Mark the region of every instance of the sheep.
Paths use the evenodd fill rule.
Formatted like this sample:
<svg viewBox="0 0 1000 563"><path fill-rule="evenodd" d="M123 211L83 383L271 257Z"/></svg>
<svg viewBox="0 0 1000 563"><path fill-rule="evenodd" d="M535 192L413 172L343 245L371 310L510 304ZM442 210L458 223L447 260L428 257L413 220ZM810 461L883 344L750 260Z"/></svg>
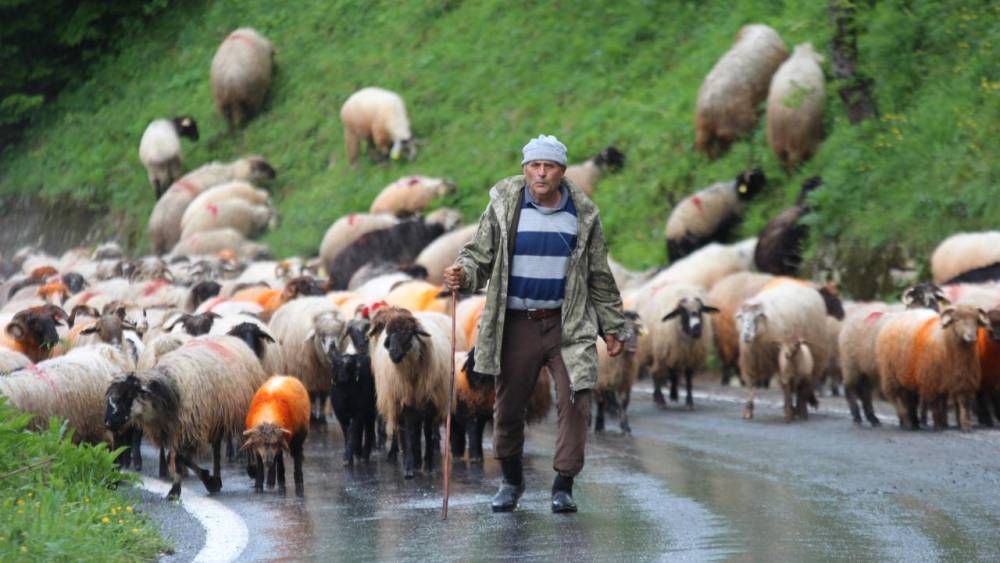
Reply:
<svg viewBox="0 0 1000 563"><path fill-rule="evenodd" d="M405 308L412 312L427 311L446 313L448 308L448 301L442 298L443 287L431 284L421 280L412 280L397 284L385 297L385 301L388 305Z"/></svg>
<svg viewBox="0 0 1000 563"><path fill-rule="evenodd" d="M330 282L330 289L337 290L346 289L349 281L353 274L366 263L394 261L403 263L412 262L429 243L444 233L444 228L441 224L427 222L421 218L405 219L392 227L365 233L354 241L333 259L324 263Z"/></svg>
<svg viewBox="0 0 1000 563"><path fill-rule="evenodd" d="M732 182L718 182L683 199L673 208L666 224L665 231L668 258L672 264L710 242L725 242L732 230L741 222L746 203L760 192L766 184L766 178L763 172L759 168L739 173Z"/></svg>
<svg viewBox="0 0 1000 563"><path fill-rule="evenodd" d="M609 256L608 263L615 281L617 287L624 292L642 285L654 276L656 271L652 268L639 272L629 270Z"/></svg>
<svg viewBox="0 0 1000 563"><path fill-rule="evenodd" d="M228 228L232 228L245 237L252 237L268 229L273 229L277 224L277 211L269 205L255 205L240 199L233 198L198 207L194 201L185 211L181 223L181 241L197 233Z"/></svg>
<svg viewBox="0 0 1000 563"><path fill-rule="evenodd" d="M796 275L802 261L803 246L810 228L799 220L811 211L806 202L808 193L823 185L820 177L811 177L803 182L795 206L786 209L770 220L760 233L753 257L755 267L760 271L778 275Z"/></svg>
<svg viewBox="0 0 1000 563"><path fill-rule="evenodd" d="M401 220L390 214L381 214L373 215L365 213L352 213L335 221L326 231L320 245L319 255L324 265L331 263L337 256L341 252L365 233L390 227L396 224Z"/></svg>
<svg viewBox="0 0 1000 563"><path fill-rule="evenodd" d="M425 442L423 465L428 472L432 469L434 452L438 449L438 426L444 414L448 398L451 356L449 335L436 322L427 320L429 313L411 313L403 308L385 307L377 312L371 324L376 338L372 356L372 368L375 381L378 413L384 418L388 430L395 435L401 431L400 440L404 455L405 478L413 478L415 469L420 468L420 432L422 428Z"/></svg>
<svg viewBox="0 0 1000 563"><path fill-rule="evenodd" d="M977 339L977 352L981 373L981 379L980 388L976 395L976 407L977 417L982 425L993 427L993 415L1000 419L1000 309L992 309L985 314L989 325L985 328L980 329Z"/></svg>
<svg viewBox="0 0 1000 563"><path fill-rule="evenodd" d="M476 342L478 334L478 325L485 305L486 297L480 294L467 297L458 302L456 308L456 323L458 330L463 332L466 343L470 348L474 346Z"/></svg>
<svg viewBox="0 0 1000 563"><path fill-rule="evenodd" d="M826 330L824 319L827 314L826 306L818 291L809 286L796 283L781 283L765 289L745 301L736 315L737 324L740 330L739 367L743 381L748 390L748 399L743 410L743 419L753 419L754 400L757 385L767 383L773 374L779 371L778 358L780 345L800 338L809 343L813 359L813 369L809 383L798 386L796 413L804 419L808 416L804 404L813 397L813 387L826 371L829 354Z"/></svg>
<svg viewBox="0 0 1000 563"><path fill-rule="evenodd" d="M193 234L177 243L169 253L173 256L190 256L208 254L216 254L222 252L232 252L243 258L266 258L270 254L266 245L249 241L238 231L232 228L223 228L214 230L205 231Z"/></svg>
<svg viewBox="0 0 1000 563"><path fill-rule="evenodd" d="M256 314L264 320L269 320L275 311L287 303L301 296L320 296L324 294L323 288L312 277L304 276L289 281L282 290L256 286L238 291L232 297L232 301L251 301L261 306L261 310Z"/></svg>
<svg viewBox="0 0 1000 563"><path fill-rule="evenodd" d="M167 332L174 332L178 327L183 329L184 332L192 336L198 336L208 334L211 330L216 319L220 318L220 315L211 312L200 314L180 314L163 327Z"/></svg>
<svg viewBox="0 0 1000 563"><path fill-rule="evenodd" d="M4 347L0 347L0 375L6 375L17 370L27 367L32 362L28 357L21 353Z"/></svg>
<svg viewBox="0 0 1000 563"><path fill-rule="evenodd" d="M179 348L192 339L191 336L185 333L161 333L148 339L145 347L136 364L136 371L144 371L153 368L164 355Z"/></svg>
<svg viewBox="0 0 1000 563"><path fill-rule="evenodd" d="M784 419L786 423L792 422L794 415L804 419L807 417L806 406L807 390L811 390L812 384L812 373L814 369L814 360L808 344L805 340L800 338L792 342L785 342L780 344L778 356L778 374L784 397ZM793 394L797 399L793 407Z"/></svg>
<svg viewBox="0 0 1000 563"><path fill-rule="evenodd" d="M170 185L181 176L181 162L182 156L180 138L186 137L196 142L199 137L197 124L191 116L181 116L170 119L156 119L149 124L142 135L139 147L139 157L147 171L150 184L154 190L156 199L160 198Z"/></svg>
<svg viewBox="0 0 1000 563"><path fill-rule="evenodd" d="M259 110L266 96L271 80L274 50L272 44L254 29L245 26L230 33L222 43L214 56L211 64L210 77L212 92L216 108L226 121L231 132L239 124L253 115Z"/></svg>
<svg viewBox="0 0 1000 563"><path fill-rule="evenodd" d="M625 154L613 146L608 146L593 157L583 162L568 166L565 171L565 177L583 191L587 196L592 198L598 183L605 174L619 172L625 165Z"/></svg>
<svg viewBox="0 0 1000 563"><path fill-rule="evenodd" d="M401 276L395 276L399 281L420 280L426 280L428 276L427 270L424 266L415 264L397 264L386 262L369 262L355 271L348 282L348 291L361 288L373 279L380 278L384 281L392 274L401 274ZM382 298L387 294L387 290L377 296ZM397 284L393 283L392 288Z"/></svg>
<svg viewBox="0 0 1000 563"><path fill-rule="evenodd" d="M455 365L459 366L455 381L455 400L453 404L452 432L449 437L451 450L454 457L460 458L466 454L466 438L468 442L468 461L475 463L483 461L483 436L486 424L492 421L495 398L495 376L475 371L474 349L467 352L455 352ZM546 367L540 371L533 391L526 406L526 423L533 424L543 421L552 407L552 384L551 375Z"/></svg>
<svg viewBox="0 0 1000 563"><path fill-rule="evenodd" d="M415 263L425 268L427 272L427 281L432 284L443 285L443 270L454 263L460 251L474 236L479 225L475 224L459 228L440 236L424 248L416 258Z"/></svg>
<svg viewBox="0 0 1000 563"><path fill-rule="evenodd" d="M293 459L293 476L297 495L303 494L303 474L302 469L303 445L308 433L308 423L310 406L308 392L298 379L289 376L273 375L255 393L246 416L243 448L252 452L256 458L255 479L255 492L263 492L264 475L267 470L269 488L274 486L274 479L276 474L279 493L284 493L286 487L283 452L288 451Z"/></svg>
<svg viewBox="0 0 1000 563"><path fill-rule="evenodd" d="M118 376L133 368L131 361L116 347L103 344L96 344L71 350L66 355L29 365L0 379L0 394L4 395L13 406L32 415L31 429L40 430L47 428L51 417L58 416L66 418L70 427L74 429L73 441L92 443L107 441L102 417L104 408L104 392L114 377Z"/></svg>
<svg viewBox="0 0 1000 563"><path fill-rule="evenodd" d="M454 182L445 179L419 176L405 176L385 187L376 197L370 206L369 213L374 214L387 213L402 217L422 212L435 199L455 193L456 189Z"/></svg>
<svg viewBox="0 0 1000 563"><path fill-rule="evenodd" d="M695 149L704 152L713 160L727 151L731 144L754 127L757 119L757 106L765 99L772 76L788 55L787 48L775 30L763 24L750 24L742 27L736 36L734 44L719 60L706 77L698 91L695 125L696 132Z"/></svg>
<svg viewBox="0 0 1000 563"><path fill-rule="evenodd" d="M952 398L958 406L960 427L963 432L971 430L968 407L980 385L981 371L977 353L978 328L989 326L989 321L980 309L965 304L947 308L939 314L929 310L913 310L900 313L889 319L878 334L876 349L882 392L895 405L902 429L916 430L919 426L916 409L918 399L932 408L935 431L947 428L947 402Z"/></svg>
<svg viewBox="0 0 1000 563"><path fill-rule="evenodd" d="M821 65L825 58L814 50L811 43L803 43L795 47L792 55L780 66L771 79L767 101L767 141L778 158L790 170L807 160L815 153L823 138L823 111L825 100L825 83Z"/></svg>
<svg viewBox="0 0 1000 563"><path fill-rule="evenodd" d="M931 257L931 270L934 283L938 284L975 283L1000 280L1000 231L984 231L982 232L960 233L948 237L936 247Z"/></svg>
<svg viewBox="0 0 1000 563"><path fill-rule="evenodd" d="M628 337L625 341L623 352L619 356L613 357L608 356L606 344L602 338L597 338L598 364L598 381L594 390L597 403L597 413L594 425L595 432L604 431L604 415L606 404L612 399L618 404L620 427L623 434L630 434L631 430L627 415L627 410L630 400L631 389L638 377L639 369L638 345L640 334L644 331L637 312L626 310L625 315Z"/></svg>
<svg viewBox="0 0 1000 563"><path fill-rule="evenodd" d="M239 199L251 204L262 205L270 205L271 201L270 194L267 190L259 188L248 182L240 180L234 180L205 189L192 201L188 208L219 203L231 199Z"/></svg>
<svg viewBox="0 0 1000 563"><path fill-rule="evenodd" d="M750 269L757 239L748 239L732 245L723 245L716 243L710 243L658 273L639 289L660 287L671 284L678 283L697 285L708 291L719 281L728 275Z"/></svg>
<svg viewBox="0 0 1000 563"><path fill-rule="evenodd" d="M687 284L669 284L651 292L637 304L639 317L647 323L649 332L648 344L637 351L637 362L649 365L654 384L654 402L661 408L666 405L661 389L662 384L669 378L671 400L678 400L678 378L682 371L686 380L686 407L693 410L692 383L693 372L703 368L708 357L708 344L711 340L711 325L704 316L708 314L717 313L718 309L705 303L705 291L698 286Z"/></svg>
<svg viewBox="0 0 1000 563"><path fill-rule="evenodd" d="M424 217L425 222L439 224L444 228L445 232L449 232L457 228L462 224L463 218L462 214L458 211L447 207L443 207L427 213Z"/></svg>
<svg viewBox="0 0 1000 563"><path fill-rule="evenodd" d="M0 341L0 345L25 355L33 362L37 363L49 358L53 348L59 341L58 326L62 326L68 317L63 309L54 305L44 305L26 309L15 314L12 320L6 325L4 338Z"/></svg>
<svg viewBox="0 0 1000 563"><path fill-rule="evenodd" d="M177 349L162 356L156 366L149 370L118 377L107 386L105 424L112 433L133 424L139 424L155 445L170 450L167 468L173 484L166 498L177 499L181 492L180 468L182 464L194 471L211 494L222 489L220 473L221 443L224 438L236 435L244 430L244 416L250 406L253 395L267 377L251 350L236 338L228 336L207 336L192 339ZM211 474L195 464L194 457L205 445L212 445L213 469Z"/></svg>
<svg viewBox="0 0 1000 563"><path fill-rule="evenodd" d="M189 204L202 192L214 186L237 180L253 183L257 183L275 178L277 171L261 156L250 156L228 163L214 162L204 165L182 177L169 187L153 208L147 227L147 236L155 254L161 255L169 251L180 239L182 216Z"/></svg>
<svg viewBox="0 0 1000 563"><path fill-rule="evenodd" d="M272 335L280 342L285 362L285 369L281 372L293 375L301 379L309 391L313 407L311 417L312 422L325 422L323 408L331 387L329 351L339 345L345 329L345 322L334 304L323 297L312 296L299 298L288 302L276 310L269 323Z"/></svg>
<svg viewBox="0 0 1000 563"><path fill-rule="evenodd" d="M739 333L735 319L735 314L746 299L754 295L773 279L772 275L749 272L737 272L724 278L714 285L707 295L707 300L720 310L713 320L713 334L715 347L722 366L721 385L728 386L734 373L738 376L739 342Z"/></svg>
<svg viewBox="0 0 1000 563"><path fill-rule="evenodd" d="M352 465L356 457L367 463L376 440L376 393L367 333L370 327L370 320L361 317L348 320L340 345L329 350L328 357L332 367L332 384L330 393L331 405L343 433L345 446L343 461L345 465Z"/></svg>
<svg viewBox="0 0 1000 563"><path fill-rule="evenodd" d="M369 157L373 159L389 156L393 160L398 160L405 151L408 160L412 160L416 153L416 146L411 133L409 121L403 100L398 94L381 88L368 87L355 92L346 100L341 108L340 115L344 130L344 140L348 161L353 164L357 159L360 142L367 140Z"/></svg>
<svg viewBox="0 0 1000 563"><path fill-rule="evenodd" d="M220 335L229 335L240 339L251 349L260 361L265 372L271 374L280 373L285 364L281 345L277 342L269 328L259 319L246 315L236 315L220 319L213 327L211 334Z"/></svg>

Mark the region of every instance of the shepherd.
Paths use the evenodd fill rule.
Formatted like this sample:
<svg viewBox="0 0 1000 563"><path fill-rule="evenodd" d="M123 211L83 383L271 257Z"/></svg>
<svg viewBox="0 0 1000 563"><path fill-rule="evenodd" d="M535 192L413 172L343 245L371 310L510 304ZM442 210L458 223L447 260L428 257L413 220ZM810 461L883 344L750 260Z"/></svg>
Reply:
<svg viewBox="0 0 1000 563"><path fill-rule="evenodd" d="M558 427L553 466L556 473L552 489L552 512L569 514L578 510L572 496L573 481L584 466L584 452L590 414L591 391L597 384L596 338L604 337L610 356L620 353L627 338L621 297L608 265L607 250L597 207L578 187L565 178L567 148L553 136L542 135L523 146L522 174L503 179L491 188L489 205L482 215L474 238L462 249L455 263L444 270L445 286L454 291L477 291L488 284L487 299L479 324L475 360L477 371L496 376L493 447L495 457L500 461L503 479L491 505L494 512L513 511L524 492L523 455L526 406L542 367L548 367L556 386Z"/></svg>

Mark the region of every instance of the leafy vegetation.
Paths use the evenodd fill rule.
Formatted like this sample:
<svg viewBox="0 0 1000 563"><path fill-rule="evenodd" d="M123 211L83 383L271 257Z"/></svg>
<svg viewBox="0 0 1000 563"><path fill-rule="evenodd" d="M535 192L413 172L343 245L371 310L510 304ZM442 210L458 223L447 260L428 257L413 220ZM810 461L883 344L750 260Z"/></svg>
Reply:
<svg viewBox="0 0 1000 563"><path fill-rule="evenodd" d="M714 163L692 150L694 102L701 81L744 23L763 22L777 29L789 47L808 41L827 57L833 31L824 3L804 0L723 2L424 0L410 2L305 0L291 4L248 0L209 3L183 0L171 3L154 23L120 38L115 55L99 61L81 85L65 92L27 133L25 142L7 149L0 160L0 193L40 193L51 200L129 212L121 236L139 248L153 197L135 152L143 129L152 118L190 113L198 117L203 139L185 145L187 167L252 152L266 155L280 171L274 192L284 223L264 239L280 254L313 254L327 225L346 212L364 210L381 187L409 172L450 177L459 184L459 193L445 201L473 221L486 203L488 187L501 177L518 172L519 149L528 138L546 131L567 142L572 160L583 160L612 143L628 154L625 171L602 182L597 195L614 255L632 268L665 263L662 228L672 204L691 191L759 164L772 180L764 196L754 203L740 234L753 235L779 210L793 201L802 179L819 173L826 185L814 195L812 266L818 271L833 263L846 268L844 283L858 296L889 290L888 281L873 275L910 256L922 264L937 241L954 231L990 228L999 212L996 123L1000 123L999 4L985 0L893 0L858 3L860 71L873 78L880 117L851 127L834 83L828 83L827 138L816 157L791 174L785 171L768 148L763 126ZM277 73L264 112L231 137L212 105L207 72L216 47L231 29L245 25L256 27L276 44ZM414 132L426 143L412 163L372 164L363 158L354 170L345 162L338 108L353 91L369 84L398 90L407 101Z"/></svg>
<svg viewBox="0 0 1000 563"><path fill-rule="evenodd" d="M29 432L25 429L32 416L19 413L0 398L0 449L4 452L0 462L0 561L32 560L43 561L114 561L151 560L166 547L145 516L139 515L128 499L115 489L119 482L132 480L136 477L118 472L113 461L116 454L108 451L106 445L73 445L63 421L54 418L45 432Z"/></svg>

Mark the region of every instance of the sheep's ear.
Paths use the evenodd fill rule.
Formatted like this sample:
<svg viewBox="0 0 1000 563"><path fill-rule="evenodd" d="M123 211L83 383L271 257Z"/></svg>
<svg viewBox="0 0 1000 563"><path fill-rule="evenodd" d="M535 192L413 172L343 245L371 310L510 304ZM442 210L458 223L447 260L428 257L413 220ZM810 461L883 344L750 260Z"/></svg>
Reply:
<svg viewBox="0 0 1000 563"><path fill-rule="evenodd" d="M977 308L978 316L977 320L979 325L983 327L990 327L990 322L988 318L987 313L983 308Z"/></svg>
<svg viewBox="0 0 1000 563"><path fill-rule="evenodd" d="M263 340L270 341L268 342L275 343L275 339L269 334L262 331L259 333L259 337Z"/></svg>
<svg viewBox="0 0 1000 563"><path fill-rule="evenodd" d="M909 307L914 301L913 288L907 288L901 296L901 301L905 307Z"/></svg>
<svg viewBox="0 0 1000 563"><path fill-rule="evenodd" d="M429 338L432 336L424 330L423 329L419 329L414 333L417 335L422 337Z"/></svg>
<svg viewBox="0 0 1000 563"><path fill-rule="evenodd" d="M286 438L290 438L291 437L293 433L289 430L284 428L280 428L281 432L285 435Z"/></svg>
<svg viewBox="0 0 1000 563"><path fill-rule="evenodd" d="M18 320L12 322L8 324L6 328L6 332L9 336L15 340L21 340L25 335L27 331L22 321Z"/></svg>
<svg viewBox="0 0 1000 563"><path fill-rule="evenodd" d="M310 329L306 336L305 335L304 342L308 343L314 339L316 335L315 329Z"/></svg>
<svg viewBox="0 0 1000 563"><path fill-rule="evenodd" d="M98 332L98 328L96 324L82 330L79 334L84 335L94 334Z"/></svg>
<svg viewBox="0 0 1000 563"><path fill-rule="evenodd" d="M955 320L954 316L955 310L953 307L950 307L942 311L940 315L942 328L946 328L952 324Z"/></svg>
<svg viewBox="0 0 1000 563"><path fill-rule="evenodd" d="M682 307L678 307L666 315L660 320L664 322L675 318L680 315L682 311Z"/></svg>
<svg viewBox="0 0 1000 563"><path fill-rule="evenodd" d="M705 313L713 314L720 313L719 309L713 306L708 305L704 305L702 308L702 312Z"/></svg>

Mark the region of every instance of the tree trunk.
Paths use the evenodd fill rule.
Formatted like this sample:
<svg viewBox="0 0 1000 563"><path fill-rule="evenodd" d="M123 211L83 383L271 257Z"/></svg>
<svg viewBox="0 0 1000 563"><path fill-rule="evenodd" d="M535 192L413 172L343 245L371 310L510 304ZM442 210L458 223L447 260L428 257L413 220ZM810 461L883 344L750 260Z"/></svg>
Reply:
<svg viewBox="0 0 1000 563"><path fill-rule="evenodd" d="M873 80L857 71L858 57L856 10L855 0L829 0L829 16L836 30L832 42L832 69L834 77L840 85L838 92L847 109L848 119L855 125L866 119L877 116L877 109L872 90Z"/></svg>

